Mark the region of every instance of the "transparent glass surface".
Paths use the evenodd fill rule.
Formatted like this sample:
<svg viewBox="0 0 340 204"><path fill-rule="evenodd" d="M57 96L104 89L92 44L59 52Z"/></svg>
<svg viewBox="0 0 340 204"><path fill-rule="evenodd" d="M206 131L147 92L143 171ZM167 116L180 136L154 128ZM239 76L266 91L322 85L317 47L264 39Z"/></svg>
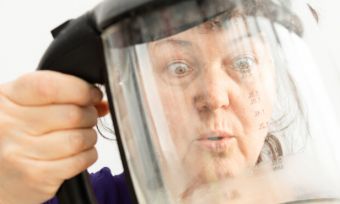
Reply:
<svg viewBox="0 0 340 204"><path fill-rule="evenodd" d="M135 190L140 203L181 203L185 204L222 203L339 203L340 191L339 155L340 111L340 86L339 69L332 64L327 55L327 49L319 38L316 17L309 6L302 1L268 1L225 1L209 0L203 6L195 1L185 1L185 7L180 3L148 15L114 25L103 34L110 85L118 124ZM126 29L126 25L135 25L134 29ZM161 25L158 31L153 25Z"/></svg>

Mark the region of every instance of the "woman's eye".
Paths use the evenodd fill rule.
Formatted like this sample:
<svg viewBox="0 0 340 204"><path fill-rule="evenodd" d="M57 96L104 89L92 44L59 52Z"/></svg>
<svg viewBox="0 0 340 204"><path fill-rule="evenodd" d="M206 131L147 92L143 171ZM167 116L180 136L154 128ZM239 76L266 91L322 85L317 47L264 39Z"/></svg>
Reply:
<svg viewBox="0 0 340 204"><path fill-rule="evenodd" d="M242 73L247 73L251 72L254 66L257 63L255 57L251 56L239 56L241 57L237 57L232 61L232 65L233 69Z"/></svg>
<svg viewBox="0 0 340 204"><path fill-rule="evenodd" d="M190 68L190 66L185 63L181 62L176 62L169 64L167 68L168 72L172 75L176 77L183 77L189 74L192 70L192 68Z"/></svg>

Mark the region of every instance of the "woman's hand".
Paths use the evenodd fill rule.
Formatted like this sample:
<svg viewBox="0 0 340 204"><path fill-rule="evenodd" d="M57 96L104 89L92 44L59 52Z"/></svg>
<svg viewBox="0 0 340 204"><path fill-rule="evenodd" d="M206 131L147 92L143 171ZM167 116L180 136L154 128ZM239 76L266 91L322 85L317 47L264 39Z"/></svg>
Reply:
<svg viewBox="0 0 340 204"><path fill-rule="evenodd" d="M14 81L0 85L0 204L36 204L41 203L53 197L63 181L80 173L96 161L97 153L94 147L97 137L94 127L98 117L105 115L108 111L107 103L102 102L102 94L99 89L78 78L72 76L50 71L39 71L22 76Z"/></svg>

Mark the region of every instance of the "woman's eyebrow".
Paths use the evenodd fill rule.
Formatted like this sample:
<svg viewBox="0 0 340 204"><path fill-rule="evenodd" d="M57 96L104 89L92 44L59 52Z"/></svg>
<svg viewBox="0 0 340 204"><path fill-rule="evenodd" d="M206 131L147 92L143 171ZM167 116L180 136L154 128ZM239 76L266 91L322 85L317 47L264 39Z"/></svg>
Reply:
<svg viewBox="0 0 340 204"><path fill-rule="evenodd" d="M250 33L246 33L246 34L236 37L231 40L231 44L235 44L241 42L246 39L250 39L256 37L258 37L258 35L255 35Z"/></svg>
<svg viewBox="0 0 340 204"><path fill-rule="evenodd" d="M160 46L164 44L167 45L169 44L177 46L189 48L187 47L193 47L193 43L190 41L180 39L172 38L168 38L170 39L163 40L155 43L155 46Z"/></svg>
<svg viewBox="0 0 340 204"><path fill-rule="evenodd" d="M236 37L233 39L231 41L232 44L235 44L244 42L244 40L254 40L260 38L260 39L264 37L263 33L260 32L256 33L250 33L248 32L243 35Z"/></svg>

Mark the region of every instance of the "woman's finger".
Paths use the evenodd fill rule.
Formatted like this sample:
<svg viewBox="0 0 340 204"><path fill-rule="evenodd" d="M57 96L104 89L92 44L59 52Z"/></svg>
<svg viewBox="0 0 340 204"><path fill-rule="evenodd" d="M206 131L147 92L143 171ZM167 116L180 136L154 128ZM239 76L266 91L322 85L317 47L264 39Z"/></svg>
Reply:
<svg viewBox="0 0 340 204"><path fill-rule="evenodd" d="M55 131L72 129L91 128L97 124L98 113L95 106L81 107L74 105L48 105L50 106L34 107L27 107L17 106L10 110L6 114L11 116L15 124L16 128L21 130L31 135L43 135L43 134Z"/></svg>
<svg viewBox="0 0 340 204"><path fill-rule="evenodd" d="M49 161L41 163L41 164L40 168L45 169L46 173L52 175L50 174L55 174L55 176L62 180L70 179L71 178L77 175L88 168L89 167L97 160L98 156L98 154L95 148L90 149L73 156L59 160Z"/></svg>
<svg viewBox="0 0 340 204"><path fill-rule="evenodd" d="M36 160L57 160L65 158L70 157L79 153L85 151L94 147L97 141L97 132L92 128L87 129L68 130L52 132L38 137L30 137L25 140L25 144L20 148L24 148L21 152L25 154L24 156Z"/></svg>
<svg viewBox="0 0 340 204"><path fill-rule="evenodd" d="M5 96L15 103L20 105L29 106L37 106L51 104L74 104L84 106L95 104L101 101L102 97L101 91L96 87L77 77L52 71L37 71L22 76L16 80L0 86L0 94Z"/></svg>
<svg viewBox="0 0 340 204"><path fill-rule="evenodd" d="M49 194L53 193L56 188L65 180L73 177L85 170L94 163L97 159L98 155L96 149L92 148L70 157L58 160L50 161L33 160L26 158L17 159L16 162L17 169L21 171L15 172L20 178L20 180L28 185L30 189L42 190L51 192Z"/></svg>

